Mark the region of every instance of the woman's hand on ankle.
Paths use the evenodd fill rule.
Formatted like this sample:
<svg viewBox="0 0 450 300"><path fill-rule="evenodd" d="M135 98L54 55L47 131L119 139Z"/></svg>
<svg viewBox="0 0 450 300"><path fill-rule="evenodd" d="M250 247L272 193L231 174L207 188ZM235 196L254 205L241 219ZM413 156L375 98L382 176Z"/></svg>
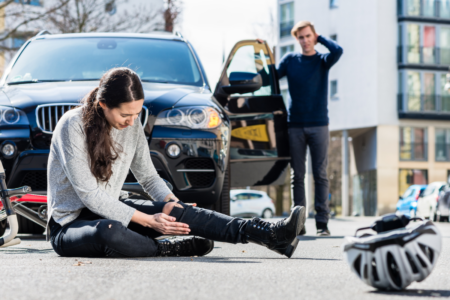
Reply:
<svg viewBox="0 0 450 300"><path fill-rule="evenodd" d="M180 222L176 222L176 219L173 217L163 213L159 213L154 215L148 215L148 227L149 227L163 234L179 235L188 234L190 233L189 225Z"/></svg>

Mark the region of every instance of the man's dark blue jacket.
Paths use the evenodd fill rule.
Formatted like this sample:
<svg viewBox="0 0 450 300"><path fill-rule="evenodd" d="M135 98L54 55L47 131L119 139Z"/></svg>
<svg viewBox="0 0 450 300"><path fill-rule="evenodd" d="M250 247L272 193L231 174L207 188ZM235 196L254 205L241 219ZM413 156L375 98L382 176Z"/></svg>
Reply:
<svg viewBox="0 0 450 300"><path fill-rule="evenodd" d="M329 69L339 60L344 50L335 42L320 35L317 41L326 47L331 52L323 54L316 52L316 54L311 56L306 56L299 53L287 53L281 60L277 71L279 79L287 75L287 78L291 99L288 104L288 121L289 127L302 127L325 126L329 124L328 115L328 77Z"/></svg>

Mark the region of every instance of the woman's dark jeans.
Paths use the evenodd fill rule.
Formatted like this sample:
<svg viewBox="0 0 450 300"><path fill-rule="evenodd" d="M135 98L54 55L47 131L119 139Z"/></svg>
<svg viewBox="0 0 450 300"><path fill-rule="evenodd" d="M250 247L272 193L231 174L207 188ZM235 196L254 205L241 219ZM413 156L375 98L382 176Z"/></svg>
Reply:
<svg viewBox="0 0 450 300"><path fill-rule="evenodd" d="M153 239L162 235L162 234L154 230L132 222L126 227L117 221L102 218L84 207L78 218L62 227L51 218L49 222L50 228L51 244L56 253L61 256L74 257L72 256L89 257L146 257L155 256L157 252L157 242ZM170 214L179 222L188 224L191 230L190 234L218 241L233 243L246 243L245 235L242 234L246 221L238 218L233 218L213 211L195 207L179 202L184 208L175 206ZM156 202L144 200L126 199L124 203L144 213L151 215L161 213L166 202Z"/></svg>

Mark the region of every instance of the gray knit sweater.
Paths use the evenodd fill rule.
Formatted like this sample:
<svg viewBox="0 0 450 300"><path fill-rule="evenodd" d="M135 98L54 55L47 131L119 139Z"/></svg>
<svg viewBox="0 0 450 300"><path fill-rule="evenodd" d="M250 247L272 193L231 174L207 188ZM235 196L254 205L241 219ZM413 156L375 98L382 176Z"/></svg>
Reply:
<svg viewBox="0 0 450 300"><path fill-rule="evenodd" d="M147 141L141 124L137 118L133 125L121 130L112 129L111 134L113 141L123 149L119 157L113 164L112 169L113 173L108 183L97 181L90 170L85 135L82 122L82 108L80 107L65 113L58 123L53 134L48 163L48 216L52 216L54 220L62 226L76 219L79 215L82 209L86 207L93 212L105 218L120 222L127 227L136 209L130 207L119 201L120 191L130 169L140 184L149 195L157 201L162 201L171 192L156 171L151 160Z"/></svg>

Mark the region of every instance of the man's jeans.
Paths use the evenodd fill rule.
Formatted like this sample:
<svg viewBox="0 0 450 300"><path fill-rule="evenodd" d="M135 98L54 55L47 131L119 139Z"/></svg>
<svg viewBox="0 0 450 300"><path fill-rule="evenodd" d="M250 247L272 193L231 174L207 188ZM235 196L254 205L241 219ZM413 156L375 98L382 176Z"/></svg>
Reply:
<svg viewBox="0 0 450 300"><path fill-rule="evenodd" d="M313 174L315 185L315 198L316 222L328 223L329 215L328 195L329 187L327 175L327 160L329 140L329 131L328 126L321 126L319 127L289 128L289 136L291 159L291 166L293 170L293 176L292 180L293 190L294 206L306 206L305 188L304 183L306 166L305 166L307 151L307 146L309 146L311 155Z"/></svg>

